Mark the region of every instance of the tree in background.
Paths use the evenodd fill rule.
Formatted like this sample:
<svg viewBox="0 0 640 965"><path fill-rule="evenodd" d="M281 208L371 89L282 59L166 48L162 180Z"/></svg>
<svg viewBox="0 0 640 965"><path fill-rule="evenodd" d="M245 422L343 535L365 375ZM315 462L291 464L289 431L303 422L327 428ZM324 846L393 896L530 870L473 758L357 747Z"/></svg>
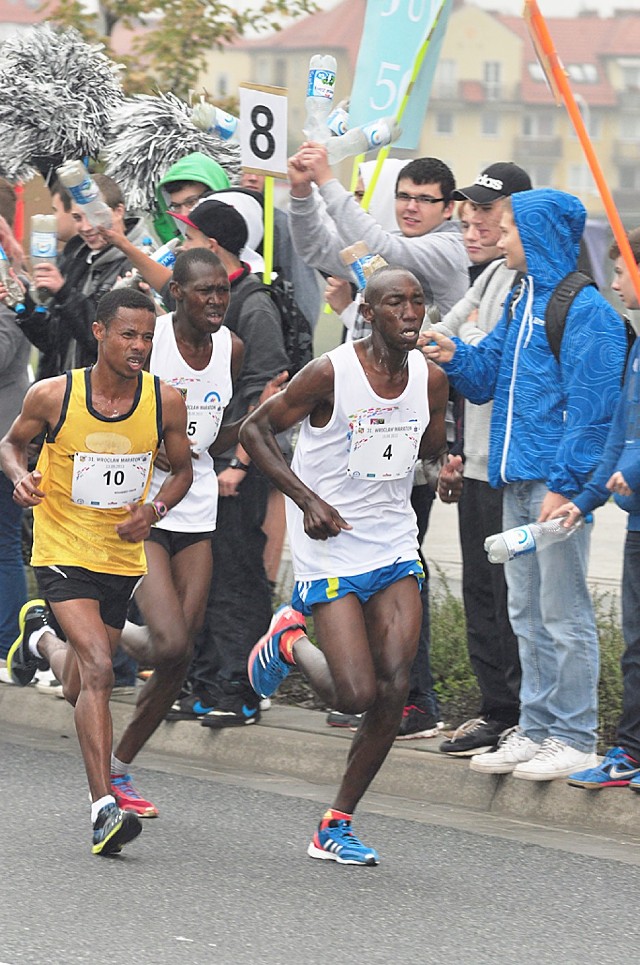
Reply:
<svg viewBox="0 0 640 965"><path fill-rule="evenodd" d="M260 0L243 11L218 0L99 0L97 14L88 13L82 0L57 0L56 5L46 4L47 19L56 24L75 27L87 41L104 43L110 56L127 67L127 75L122 79L125 93L148 92L156 88L173 91L177 96L187 99L206 63L206 56L210 51L234 40L248 31L280 30L282 18L294 18L317 9L314 0ZM133 40L133 55L115 55L109 42L117 22L137 32Z"/></svg>

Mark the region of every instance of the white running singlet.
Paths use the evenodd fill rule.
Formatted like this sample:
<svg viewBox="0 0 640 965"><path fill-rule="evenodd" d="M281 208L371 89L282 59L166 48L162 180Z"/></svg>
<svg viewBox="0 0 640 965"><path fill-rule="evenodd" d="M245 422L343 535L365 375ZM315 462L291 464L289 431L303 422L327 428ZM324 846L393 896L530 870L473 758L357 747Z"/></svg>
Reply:
<svg viewBox="0 0 640 965"><path fill-rule="evenodd" d="M353 343L347 343L326 354L334 368L334 404L332 417L325 428L312 427L307 416L302 424L291 468L307 486L337 510L352 528L324 541L310 539L304 531L304 514L291 499L286 499L287 522L295 579L301 581L362 574L397 562L414 561L418 556L416 519L410 501L414 468L421 438L429 422L428 387L428 365L421 351L408 352L408 383L403 393L395 399L385 399L375 394L357 357Z"/></svg>
<svg viewBox="0 0 640 965"><path fill-rule="evenodd" d="M225 407L229 403L233 389L231 374L232 341L230 330L223 326L212 337L212 354L208 365L202 370L193 369L184 359L177 346L173 324L173 317L170 313L157 318L150 363L150 371L180 391L187 405L187 435L198 458L192 460L193 482L185 497L172 509L166 518L156 523L157 527L176 532L206 532L215 530L217 514L218 485L213 462L208 450L217 437ZM151 483L150 498L154 500L168 474L155 466Z"/></svg>

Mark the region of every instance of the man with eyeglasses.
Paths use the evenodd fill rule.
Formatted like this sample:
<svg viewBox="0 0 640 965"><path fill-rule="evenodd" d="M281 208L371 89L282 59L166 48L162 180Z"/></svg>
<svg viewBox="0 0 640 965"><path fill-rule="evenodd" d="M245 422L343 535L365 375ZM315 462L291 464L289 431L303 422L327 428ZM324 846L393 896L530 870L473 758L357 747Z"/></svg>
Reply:
<svg viewBox="0 0 640 965"><path fill-rule="evenodd" d="M399 173L395 189L395 208L397 231L385 231L338 181L329 165L326 149L320 144L305 143L290 160L288 169L291 191L289 210L292 235L296 247L306 262L329 275L353 279L339 258L339 250L357 241L365 241L370 252L380 254L391 265L401 265L414 273L422 286L427 304L434 303L444 314L463 296L468 288L467 258L458 225L451 223L455 179L447 164L436 158L419 158L408 163ZM312 190L313 182L319 187L317 193Z"/></svg>
<svg viewBox="0 0 640 965"><path fill-rule="evenodd" d="M221 165L211 158L199 152L193 152L180 159L170 167L156 187L156 198L159 213L155 220L154 226L160 238L165 242L177 236L179 232L173 214L187 216L201 198L207 194L230 187L230 180Z"/></svg>

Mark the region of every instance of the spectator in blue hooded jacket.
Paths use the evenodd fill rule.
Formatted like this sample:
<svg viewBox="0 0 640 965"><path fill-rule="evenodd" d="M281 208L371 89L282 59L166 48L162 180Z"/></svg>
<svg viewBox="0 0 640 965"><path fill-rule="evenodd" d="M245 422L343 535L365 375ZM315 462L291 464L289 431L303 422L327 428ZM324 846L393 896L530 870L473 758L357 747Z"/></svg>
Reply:
<svg viewBox="0 0 640 965"><path fill-rule="evenodd" d="M624 387L615 413L602 459L591 480L573 501L565 504L555 515L567 514L567 525L573 525L578 519L606 502L612 494L619 507L628 513L628 528L625 544L622 583L622 625L625 647L621 662L623 681L623 709L617 732L617 745L609 750L599 766L569 775L569 784L590 789L618 786L629 786L640 793L640 339L636 339L627 363ZM610 250L610 256L615 262L615 276L611 287L619 294L627 309L640 308L631 276L616 243ZM640 261L640 228L629 233L629 240L636 263Z"/></svg>
<svg viewBox="0 0 640 965"><path fill-rule="evenodd" d="M503 529L548 520L554 511L581 492L600 460L619 394L627 339L621 318L594 287L583 288L572 303L567 316L559 360L552 353L546 333L545 314L550 297L560 281L577 267L578 251L587 213L579 199L554 189L518 192L505 204L499 246L505 253L507 267L523 272L522 284L506 304L501 321L476 347L427 331L424 355L442 363L454 387L473 403L481 404L493 399L488 466L489 483L504 490ZM495 752L472 757L471 769L485 773L509 773L527 780L551 780L596 765L598 643L594 616L586 581L591 527L586 525L569 538L539 553L523 554L505 565L510 620L517 637L522 670L520 724L505 736Z"/></svg>

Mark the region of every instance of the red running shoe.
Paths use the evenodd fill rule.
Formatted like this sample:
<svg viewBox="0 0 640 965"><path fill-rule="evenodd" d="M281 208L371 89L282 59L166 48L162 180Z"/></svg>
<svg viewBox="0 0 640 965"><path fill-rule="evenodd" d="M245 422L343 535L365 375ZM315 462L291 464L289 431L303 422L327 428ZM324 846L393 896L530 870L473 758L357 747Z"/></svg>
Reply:
<svg viewBox="0 0 640 965"><path fill-rule="evenodd" d="M141 818L153 818L157 817L159 813L157 808L150 802L144 799L137 791L133 785L130 774L118 775L111 774L111 790L118 806L122 810L132 812L136 814Z"/></svg>

